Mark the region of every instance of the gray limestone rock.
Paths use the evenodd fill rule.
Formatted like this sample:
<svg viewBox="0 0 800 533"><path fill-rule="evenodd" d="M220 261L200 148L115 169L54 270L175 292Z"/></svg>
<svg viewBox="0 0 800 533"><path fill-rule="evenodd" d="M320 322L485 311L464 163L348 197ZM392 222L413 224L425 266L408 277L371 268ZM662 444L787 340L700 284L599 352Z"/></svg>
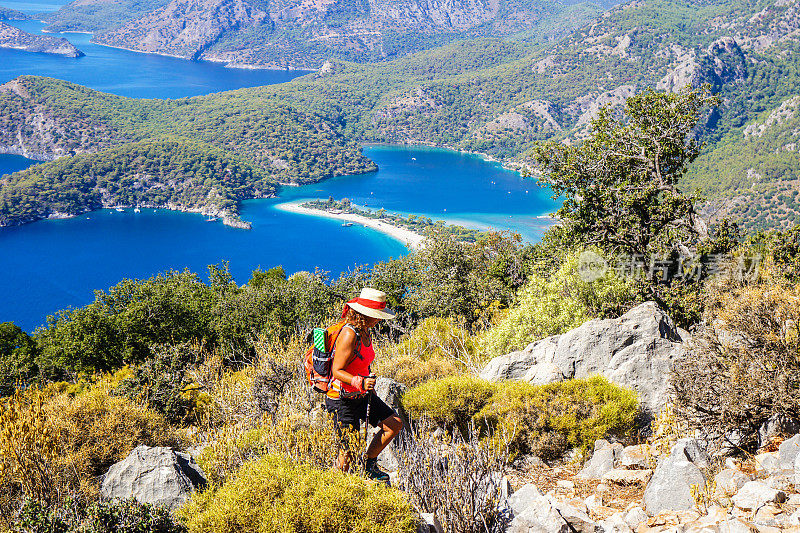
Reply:
<svg viewBox="0 0 800 533"><path fill-rule="evenodd" d="M640 444L626 447L623 449L619 459L619 463L621 467L632 469L646 469L651 468L651 453L650 446L646 444Z"/></svg>
<svg viewBox="0 0 800 533"><path fill-rule="evenodd" d="M760 427L758 432L759 446L763 446L767 444L772 437L794 435L800 432L800 424L799 422L784 414L779 413L774 415Z"/></svg>
<svg viewBox="0 0 800 533"><path fill-rule="evenodd" d="M604 533L632 533L632 529L625 520L622 513L616 513L599 523Z"/></svg>
<svg viewBox="0 0 800 533"><path fill-rule="evenodd" d="M682 356L684 338L667 315L653 302L646 302L634 308L618 319L594 319L562 335L550 337L534 342L523 350L495 358L483 370L481 377L488 380L525 379L536 384L575 378L585 378L598 373L615 383L635 389L643 407L654 413L662 408L668 397L668 377L673 361Z"/></svg>
<svg viewBox="0 0 800 533"><path fill-rule="evenodd" d="M375 394L390 407L396 411L402 420L404 425L403 429L398 437L386 448L381 453L378 459L381 466L389 471L396 471L399 465L399 461L395 452L395 448L399 442L403 439L411 438L408 430L409 426L407 415L402 406L402 395L408 390L406 386L390 378L378 377L375 388ZM370 434L371 436L378 432L380 428L370 428Z"/></svg>
<svg viewBox="0 0 800 533"><path fill-rule="evenodd" d="M691 485L705 485L705 478L700 468L709 467L710 459L708 455L694 439L680 439L671 451L670 455L660 460L652 478L646 488L643 499L647 513L651 515L657 514L662 511L680 511L688 509L694 505L694 501L691 495Z"/></svg>
<svg viewBox="0 0 800 533"><path fill-rule="evenodd" d="M534 342L523 350L511 353L493 358L481 372L480 377L493 382L505 380L518 380L523 378L535 365L548 359L555 349L558 336L553 336Z"/></svg>
<svg viewBox="0 0 800 533"><path fill-rule="evenodd" d="M706 468L710 466L711 462L711 458L697 440L690 438L684 438L678 440L670 452L670 458L674 460L685 460L693 463L700 468Z"/></svg>
<svg viewBox="0 0 800 533"><path fill-rule="evenodd" d="M746 510L754 510L768 503L783 503L786 499L786 494L782 491L770 487L763 483L756 481L750 481L743 486L736 495L733 496L732 501L736 507Z"/></svg>
<svg viewBox="0 0 800 533"><path fill-rule="evenodd" d="M591 520L585 512L569 505L558 502L550 496L543 496L533 484L526 484L509 497L509 505L513 514L513 519L505 531L509 533L601 533L600 526Z"/></svg>
<svg viewBox="0 0 800 533"><path fill-rule="evenodd" d="M778 457L780 464L782 470L790 470L794 469L795 461L796 458L800 452L800 435L796 435L782 442L779 447L778 453Z"/></svg>
<svg viewBox="0 0 800 533"><path fill-rule="evenodd" d="M751 480L749 476L737 469L727 468L718 473L714 478L716 487L715 494L719 497L728 497L734 495L746 483Z"/></svg>
<svg viewBox="0 0 800 533"><path fill-rule="evenodd" d="M134 449L126 458L112 466L104 477L100 489L101 497L106 500L134 498L140 502L165 507L174 510L181 506L195 489L203 488L206 484L205 475L190 455L174 451L165 447L149 447L142 445Z"/></svg>
<svg viewBox="0 0 800 533"><path fill-rule="evenodd" d="M590 459L576 477L588 480L600 479L608 472L612 470L616 467L618 459L623 449L622 445L618 443L610 444L605 441L606 445L598 448L599 440L595 447L595 451Z"/></svg>
<svg viewBox="0 0 800 533"><path fill-rule="evenodd" d="M626 513L624 518L626 523L633 529L637 529L639 525L647 521L648 517L646 512L640 507L633 507Z"/></svg>
<svg viewBox="0 0 800 533"><path fill-rule="evenodd" d="M756 473L764 475L768 475L782 471L781 470L781 463L777 453L771 452L760 454L755 456L756 468Z"/></svg>

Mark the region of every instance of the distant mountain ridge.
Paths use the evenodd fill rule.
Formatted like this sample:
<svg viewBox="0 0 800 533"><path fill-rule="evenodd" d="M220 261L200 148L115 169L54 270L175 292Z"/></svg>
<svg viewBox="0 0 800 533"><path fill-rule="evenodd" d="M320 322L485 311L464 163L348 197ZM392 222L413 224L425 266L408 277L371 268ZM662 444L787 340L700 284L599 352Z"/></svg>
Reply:
<svg viewBox="0 0 800 533"><path fill-rule="evenodd" d="M499 36L528 31L541 36L558 36L584 24L615 0L602 0L598 3L576 0L280 0L269 2L258 0L147 0L135 3L134 15L111 12L106 0L77 0L51 16L50 31L87 30L95 31L95 42L122 48L194 59L221 61L235 65L280 68L318 68L330 57L356 61L371 61L388 59L467 37ZM107 15L105 22L99 19L101 14Z"/></svg>

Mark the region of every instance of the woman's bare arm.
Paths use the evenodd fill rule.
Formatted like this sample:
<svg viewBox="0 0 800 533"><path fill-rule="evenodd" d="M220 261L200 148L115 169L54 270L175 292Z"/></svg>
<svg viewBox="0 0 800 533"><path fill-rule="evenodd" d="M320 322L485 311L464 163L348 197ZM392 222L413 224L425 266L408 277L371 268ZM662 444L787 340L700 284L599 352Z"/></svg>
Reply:
<svg viewBox="0 0 800 533"><path fill-rule="evenodd" d="M334 378L339 380L344 383L350 383L353 375L344 370L350 363L355 355L354 351L357 337L353 330L349 328L343 328L339 334L335 346L334 359L332 365L332 374Z"/></svg>

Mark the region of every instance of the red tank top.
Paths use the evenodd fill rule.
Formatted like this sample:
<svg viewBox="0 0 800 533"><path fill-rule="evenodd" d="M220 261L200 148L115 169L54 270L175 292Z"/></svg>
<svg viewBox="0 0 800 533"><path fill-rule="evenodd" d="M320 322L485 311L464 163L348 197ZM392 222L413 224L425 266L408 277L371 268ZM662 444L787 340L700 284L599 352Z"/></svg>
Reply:
<svg viewBox="0 0 800 533"><path fill-rule="evenodd" d="M356 342L357 354L344 370L353 375L358 375L366 377L370 375L370 366L376 356L372 344L368 346L363 345L361 341L361 336L357 334ZM360 390L354 387L349 383L344 383L337 379L333 379L327 394L331 399L339 399L343 392L345 396L356 396L362 394ZM345 327L355 330L351 325L345 325Z"/></svg>

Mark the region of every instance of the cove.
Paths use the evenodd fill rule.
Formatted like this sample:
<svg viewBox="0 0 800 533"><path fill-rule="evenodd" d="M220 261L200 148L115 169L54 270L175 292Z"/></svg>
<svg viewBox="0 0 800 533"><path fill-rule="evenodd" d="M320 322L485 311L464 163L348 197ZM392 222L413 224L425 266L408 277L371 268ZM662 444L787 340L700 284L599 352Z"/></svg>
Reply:
<svg viewBox="0 0 800 533"><path fill-rule="evenodd" d="M92 301L94 289L104 290L125 278L146 278L171 269L188 269L205 277L207 265L229 260L231 272L238 283L246 283L253 269L282 265L288 273L320 267L335 276L357 265L368 265L407 253L405 246L387 236L360 226L344 227L336 220L284 212L274 207L279 203L315 198L348 197L356 204L398 212L424 214L436 220L464 219L473 226L518 230L527 240L536 241L551 222L536 217L557 209L548 189L539 188L535 183L477 156L440 149L415 147L367 146L363 152L380 166L378 171L367 175L338 177L304 187L283 187L277 199L245 201L241 210L242 218L253 223L252 231L232 229L217 222L206 222L202 215L148 209L141 212L102 210L65 220L44 220L18 227L0 228L0 257L5 271L0 280L0 322L12 321L29 332L44 323L46 316L66 307L80 307ZM13 167L34 163L15 156L0 156L0 174L9 173Z"/></svg>

